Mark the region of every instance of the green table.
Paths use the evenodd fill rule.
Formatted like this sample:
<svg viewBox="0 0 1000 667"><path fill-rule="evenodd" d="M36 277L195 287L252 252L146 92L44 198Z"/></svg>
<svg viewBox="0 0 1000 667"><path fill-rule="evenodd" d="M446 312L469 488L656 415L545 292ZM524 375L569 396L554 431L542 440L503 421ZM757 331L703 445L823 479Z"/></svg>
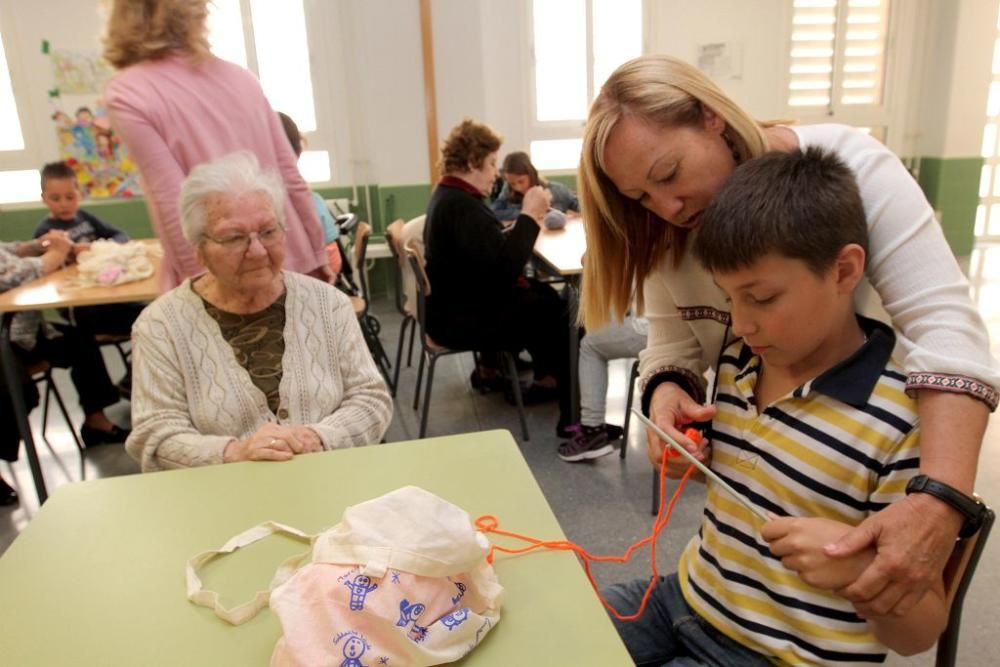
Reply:
<svg viewBox="0 0 1000 667"><path fill-rule="evenodd" d="M464 508L470 515L493 514L509 529L542 538L563 539L564 535L509 432L492 431L308 455L286 463L244 463L89 481L60 487L0 560L0 662L6 665L184 665L266 665L281 627L268 609L243 626L231 627L207 609L190 604L185 597L184 564L191 555L222 545L229 537L270 518L313 534L338 522L345 507L408 484L418 485ZM504 666L629 665L630 659L573 555L548 551L514 558L499 556L495 567L506 594L501 622L462 664ZM225 604L243 601L265 585L282 557L304 550L301 544L275 536L209 564L201 571L205 586L224 593Z"/></svg>

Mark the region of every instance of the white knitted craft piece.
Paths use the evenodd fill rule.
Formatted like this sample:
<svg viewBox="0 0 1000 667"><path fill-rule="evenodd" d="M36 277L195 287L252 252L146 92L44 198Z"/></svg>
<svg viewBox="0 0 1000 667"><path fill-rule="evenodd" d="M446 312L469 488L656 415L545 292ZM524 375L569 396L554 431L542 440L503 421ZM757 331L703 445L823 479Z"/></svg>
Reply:
<svg viewBox="0 0 1000 667"><path fill-rule="evenodd" d="M109 240L95 240L88 249L78 256L78 282L80 286L115 285L146 279L153 275L154 267L147 254L147 246L140 241L129 241L124 244Z"/></svg>

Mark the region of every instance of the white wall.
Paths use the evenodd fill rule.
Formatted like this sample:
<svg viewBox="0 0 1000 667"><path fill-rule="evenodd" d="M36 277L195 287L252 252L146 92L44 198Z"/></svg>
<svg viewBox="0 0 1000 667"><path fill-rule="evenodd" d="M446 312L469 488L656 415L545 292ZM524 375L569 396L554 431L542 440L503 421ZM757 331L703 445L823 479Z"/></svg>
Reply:
<svg viewBox="0 0 1000 667"><path fill-rule="evenodd" d="M0 169L25 169L40 168L42 162L58 159L58 144L53 123L50 119L52 109L47 92L54 87L51 60L41 50L42 40L48 40L52 48L95 52L101 48L99 41L103 23L97 2L74 2L66 0L49 0L34 2L19 0L1 0L0 5L0 28L2 28L5 51L12 77L12 84L18 103L18 110L25 141L25 150L22 154L0 153ZM66 104L66 111L72 114L75 109Z"/></svg>
<svg viewBox="0 0 1000 667"><path fill-rule="evenodd" d="M419 10L417 0L306 0L313 73L321 131L315 140L333 149L335 184L378 183L383 185L425 183L429 180ZM997 11L997 0L963 0L959 3L930 0L896 0L906 3L907 36L899 48L896 77L907 77L896 112L908 135L925 155L976 155L983 121ZM528 147L528 69L530 61L528 0L431 0L439 139L466 115L484 120L506 136L503 152ZM786 118L785 97L789 0L714 0L710 3L691 3L685 0L647 0L647 49L693 60L701 43L726 42L742 45L742 76L718 83L758 118ZM46 92L53 86L50 62L39 50L44 38L56 48L98 50L103 21L96 0L46 0L38 2L0 0L0 22L19 100L28 149L22 156L0 154L0 168L35 168L58 155Z"/></svg>
<svg viewBox="0 0 1000 667"><path fill-rule="evenodd" d="M926 62L922 95L915 101L924 111L917 120L919 136L918 146L921 154L947 157L974 156L980 153L989 84L991 80L992 53L997 33L998 0L962 0L962 2L931 2L927 13L927 42L919 47L925 54Z"/></svg>
<svg viewBox="0 0 1000 667"><path fill-rule="evenodd" d="M750 2L739 0L714 0L710 2L694 3L684 0L663 0L646 3L651 23L648 39L648 51L656 53L665 53L693 63L697 61L700 45L727 42L742 47L742 76L715 82L754 116L760 119L787 118L786 99L787 76L785 72L786 55L788 50L787 24L790 19L790 3L783 0L757 0Z"/></svg>

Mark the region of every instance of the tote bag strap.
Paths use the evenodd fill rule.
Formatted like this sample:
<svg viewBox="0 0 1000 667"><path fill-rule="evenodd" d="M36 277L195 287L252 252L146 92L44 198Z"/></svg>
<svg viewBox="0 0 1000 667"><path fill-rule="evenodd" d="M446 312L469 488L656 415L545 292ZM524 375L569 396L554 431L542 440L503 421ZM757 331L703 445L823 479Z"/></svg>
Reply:
<svg viewBox="0 0 1000 667"><path fill-rule="evenodd" d="M290 578L296 569L311 559L311 549L288 558L279 565L271 581L267 590L258 591L251 600L230 608L222 606L217 592L203 589L203 584L196 571L216 557L228 554L271 535L281 533L311 545L315 537L299 530L273 521L269 521L258 525L232 538L219 549L206 551L191 558L186 565L187 597L192 603L212 609L216 615L233 625L239 625L251 619L262 609L268 605L271 591Z"/></svg>

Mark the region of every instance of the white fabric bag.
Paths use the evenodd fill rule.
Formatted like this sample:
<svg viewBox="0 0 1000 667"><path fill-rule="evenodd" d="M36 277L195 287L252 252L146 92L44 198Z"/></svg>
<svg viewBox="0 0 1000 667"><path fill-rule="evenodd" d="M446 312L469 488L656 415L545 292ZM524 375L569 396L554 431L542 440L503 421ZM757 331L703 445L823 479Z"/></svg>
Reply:
<svg viewBox="0 0 1000 667"><path fill-rule="evenodd" d="M499 620L503 594L492 566L485 561L490 542L476 529L466 511L418 487L408 486L346 509L340 523L312 538L311 557L297 557L286 561L276 573L271 592L260 592L254 600L230 611L220 607L216 593L203 590L194 570L211 559L279 531L307 539L305 534L277 523L262 524L233 539L219 550L202 553L188 563L188 597L193 603L213 608L220 617L239 625L269 603L281 621L283 632L271 656L272 667L358 667L362 665L425 666L454 662L472 650ZM295 568L308 558L308 564Z"/></svg>
<svg viewBox="0 0 1000 667"><path fill-rule="evenodd" d="M78 281L81 286L108 285L116 285L144 279L153 275L153 265L148 257L146 244L138 241L130 241L123 243L101 239L91 243L90 248L80 254L77 260L78 268Z"/></svg>

